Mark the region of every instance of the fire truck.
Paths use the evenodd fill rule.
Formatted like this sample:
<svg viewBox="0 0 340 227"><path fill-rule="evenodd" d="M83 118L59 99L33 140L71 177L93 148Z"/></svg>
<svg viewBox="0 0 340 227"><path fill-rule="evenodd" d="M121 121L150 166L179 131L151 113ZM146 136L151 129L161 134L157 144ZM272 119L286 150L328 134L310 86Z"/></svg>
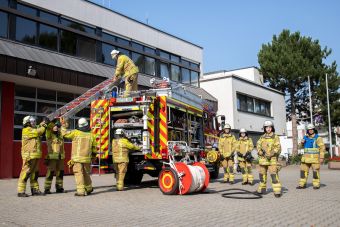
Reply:
<svg viewBox="0 0 340 227"><path fill-rule="evenodd" d="M125 178L126 184L140 184L145 173L153 177L161 176L165 179L170 172L162 172L166 165L171 165L173 169L184 168L182 172L189 171L187 166L180 165L176 167L174 162L199 165L204 165L208 181L218 177L219 169L219 160L217 151L213 150L213 145L218 143L218 130L220 124L217 120L216 113L208 101L189 91L181 84L172 84L166 80L157 80L153 79L149 82L154 86L150 89L131 92L127 96L117 88L117 81L108 79L85 93L70 103L48 116L51 120L60 117L67 118L86 106L91 104L90 126L98 145L97 149L100 154L92 165L93 170L109 172L113 170L111 144L117 129L124 129L127 139L141 147L141 151L131 152L129 156L130 160ZM174 194L175 186L172 191L160 190L169 194ZM185 188L183 185L178 188Z"/></svg>

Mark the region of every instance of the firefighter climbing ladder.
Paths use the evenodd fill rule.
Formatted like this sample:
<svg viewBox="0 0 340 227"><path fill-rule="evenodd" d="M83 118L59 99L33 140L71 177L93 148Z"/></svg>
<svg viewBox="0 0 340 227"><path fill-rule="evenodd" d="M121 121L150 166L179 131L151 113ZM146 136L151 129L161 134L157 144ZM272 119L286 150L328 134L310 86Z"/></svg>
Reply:
<svg viewBox="0 0 340 227"><path fill-rule="evenodd" d="M116 81L110 78L109 78L87 91L83 94L77 98L57 110L53 113L50 114L46 117L50 120L52 120L56 118L67 118L75 114L87 106L93 101L104 95L105 93L109 91L120 82L118 80Z"/></svg>

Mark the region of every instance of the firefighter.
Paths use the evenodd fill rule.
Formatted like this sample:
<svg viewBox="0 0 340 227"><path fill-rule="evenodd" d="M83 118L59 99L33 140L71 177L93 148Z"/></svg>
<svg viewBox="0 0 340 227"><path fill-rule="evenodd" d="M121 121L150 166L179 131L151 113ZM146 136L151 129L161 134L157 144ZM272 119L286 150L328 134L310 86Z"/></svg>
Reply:
<svg viewBox="0 0 340 227"><path fill-rule="evenodd" d="M224 129L219 139L219 151L221 155L223 170L224 168L224 181L225 183L229 182L231 184L235 183L234 182L234 153L236 145L236 141L235 137L231 134L231 127L229 124L225 124Z"/></svg>
<svg viewBox="0 0 340 227"><path fill-rule="evenodd" d="M43 195L40 190L38 182L39 170L39 161L42 156L41 145L41 137L45 131L46 125L45 121L42 121L39 126L36 126L36 121L34 117L30 116L26 116L23 120L22 141L21 154L23 162L21 171L18 182L18 197L29 197L26 193L26 188L27 180L30 179L30 184L32 196Z"/></svg>
<svg viewBox="0 0 340 227"><path fill-rule="evenodd" d="M56 184L55 182L56 193L63 193L64 191L63 185L64 167L65 152L64 151L64 140L62 136L60 131L61 125L59 121L55 121L57 122L52 122L48 124L46 131L46 139L48 150L47 156L45 158L45 164L47 167L47 171L45 181L45 187L44 194L51 194L50 190L54 174L56 177Z"/></svg>
<svg viewBox="0 0 340 227"><path fill-rule="evenodd" d="M124 97L130 96L129 95L132 90L133 91L137 91L138 89L138 72L139 72L138 68L131 59L127 56L120 53L120 51L114 49L111 53L112 59L116 60L117 62L114 78L114 80L120 80L121 76L125 78L125 92Z"/></svg>
<svg viewBox="0 0 340 227"><path fill-rule="evenodd" d="M300 144L300 148L304 148L304 153L301 159L300 174L300 178L299 185L296 189L305 189L307 181L309 170L311 167L313 170L313 181L312 181L314 189L320 189L320 165L324 160L325 146L322 138L318 134L313 124L307 124L307 133L304 137Z"/></svg>
<svg viewBox="0 0 340 227"><path fill-rule="evenodd" d="M96 141L90 132L90 128L86 119L81 117L78 121L78 129L72 130L73 131L66 130L68 131L63 130L63 137L72 140L72 144L71 159L68 163L69 167L73 169L73 171L75 178L77 190L74 196L85 196L91 194L93 191L92 182L90 176L90 172L91 158L97 153L96 148Z"/></svg>
<svg viewBox="0 0 340 227"><path fill-rule="evenodd" d="M126 174L129 161L129 150L139 150L141 149L137 146L131 143L126 137L125 133L123 129L116 129L115 134L116 138L112 140L112 155L115 173L117 191L122 191L124 187L124 182L125 174Z"/></svg>
<svg viewBox="0 0 340 227"><path fill-rule="evenodd" d="M241 169L242 175L242 185L244 185L248 184L253 185L253 182L254 178L252 174L252 158L251 151L252 151L254 147L252 139L248 137L248 134L246 129L242 128L241 127L239 135L239 139L237 142L236 150L237 150L239 164Z"/></svg>
<svg viewBox="0 0 340 227"><path fill-rule="evenodd" d="M265 121L263 126L264 130L264 134L260 138L257 143L257 149L259 157L259 163L260 167L259 174L260 182L257 191L258 194L263 194L266 192L267 174L268 170L270 175L273 190L274 194L277 198L281 197L281 185L278 174L278 157L281 151L281 146L279 138L275 133L275 129L273 123L270 121Z"/></svg>

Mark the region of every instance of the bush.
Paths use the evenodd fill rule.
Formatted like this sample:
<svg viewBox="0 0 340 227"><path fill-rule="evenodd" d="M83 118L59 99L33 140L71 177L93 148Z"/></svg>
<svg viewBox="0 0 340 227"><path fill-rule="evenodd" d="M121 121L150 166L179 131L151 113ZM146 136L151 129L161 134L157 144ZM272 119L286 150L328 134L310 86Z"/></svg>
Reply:
<svg viewBox="0 0 340 227"><path fill-rule="evenodd" d="M299 165L301 162L302 154L297 154L299 155L291 156L289 158L289 164Z"/></svg>

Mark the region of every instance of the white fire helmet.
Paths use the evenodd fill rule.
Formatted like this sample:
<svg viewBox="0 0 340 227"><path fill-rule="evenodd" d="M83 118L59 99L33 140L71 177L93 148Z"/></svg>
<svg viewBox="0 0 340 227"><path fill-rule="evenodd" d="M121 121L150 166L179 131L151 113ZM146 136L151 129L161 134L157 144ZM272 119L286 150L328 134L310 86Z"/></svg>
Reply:
<svg viewBox="0 0 340 227"><path fill-rule="evenodd" d="M268 120L269 121L265 121L263 125L264 128L269 126L272 127L274 126L273 122Z"/></svg>
<svg viewBox="0 0 340 227"><path fill-rule="evenodd" d="M229 124L225 124L224 127L224 129L231 129L231 126Z"/></svg>
<svg viewBox="0 0 340 227"><path fill-rule="evenodd" d="M240 131L240 133L247 133L247 130L245 128L241 128Z"/></svg>
<svg viewBox="0 0 340 227"><path fill-rule="evenodd" d="M307 126L307 130L314 130L315 128L316 127L312 124L308 124Z"/></svg>
<svg viewBox="0 0 340 227"><path fill-rule="evenodd" d="M84 118L80 118L78 121L78 127L83 127L88 126L88 123L86 119Z"/></svg>
<svg viewBox="0 0 340 227"><path fill-rule="evenodd" d="M111 52L112 59L113 58L114 58L121 52L115 49L114 48Z"/></svg>
<svg viewBox="0 0 340 227"><path fill-rule="evenodd" d="M125 130L123 129L119 129L121 128L117 129L115 132L115 135L125 135Z"/></svg>

